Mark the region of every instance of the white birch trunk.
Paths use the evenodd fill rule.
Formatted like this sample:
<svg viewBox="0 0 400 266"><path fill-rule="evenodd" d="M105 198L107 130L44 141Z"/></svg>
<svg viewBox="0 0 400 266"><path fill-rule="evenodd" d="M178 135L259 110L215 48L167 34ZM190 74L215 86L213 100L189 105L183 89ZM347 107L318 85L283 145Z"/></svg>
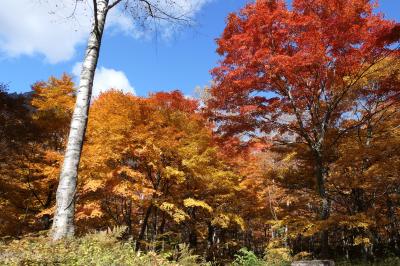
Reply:
<svg viewBox="0 0 400 266"><path fill-rule="evenodd" d="M61 171L59 183L56 195L56 208L51 233L52 240L56 240L74 235L75 193L76 195L77 177L84 137L87 125L89 108L92 90L94 76L97 65L103 32L106 19L109 0L97 0L97 19L93 24L93 29L89 37L87 48L80 77L80 82L76 100L75 108L73 113L63 166Z"/></svg>

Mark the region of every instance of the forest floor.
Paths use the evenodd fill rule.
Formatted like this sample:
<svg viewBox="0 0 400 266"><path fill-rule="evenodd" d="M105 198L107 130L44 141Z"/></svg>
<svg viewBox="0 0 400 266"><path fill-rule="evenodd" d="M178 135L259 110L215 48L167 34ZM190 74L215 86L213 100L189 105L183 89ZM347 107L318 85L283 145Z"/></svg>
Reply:
<svg viewBox="0 0 400 266"><path fill-rule="evenodd" d="M53 242L44 234L42 235L28 236L18 240L0 241L0 265L102 265L106 266L113 265L121 266L125 265L150 266L206 266L221 265L244 266L289 266L291 261L277 257L266 259L258 258L254 253L242 248L231 262L207 262L200 256L193 254L187 245L181 244L174 250L159 253L151 252L136 252L133 247L131 242L126 242L119 240L116 234L104 232L98 232L81 237ZM400 265L400 258L396 257L391 257L374 262L367 262L363 261L355 262L351 262L339 259L336 263L337 266L348 266L352 265L359 266L395 266Z"/></svg>

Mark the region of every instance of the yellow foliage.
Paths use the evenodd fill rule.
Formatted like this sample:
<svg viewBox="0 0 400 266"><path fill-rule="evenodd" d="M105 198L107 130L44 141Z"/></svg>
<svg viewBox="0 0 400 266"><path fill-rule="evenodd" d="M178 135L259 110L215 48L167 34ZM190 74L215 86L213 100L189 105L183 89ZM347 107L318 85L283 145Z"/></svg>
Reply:
<svg viewBox="0 0 400 266"><path fill-rule="evenodd" d="M85 192L94 192L104 187L104 182L101 180L93 179L89 179L83 184L82 189Z"/></svg>
<svg viewBox="0 0 400 266"><path fill-rule="evenodd" d="M265 223L272 226L270 227L275 230L281 228L283 225L284 227L284 220L269 220Z"/></svg>
<svg viewBox="0 0 400 266"><path fill-rule="evenodd" d="M312 258L312 254L308 252L304 251L297 253L293 258L294 261L308 259Z"/></svg>
<svg viewBox="0 0 400 266"><path fill-rule="evenodd" d="M79 208L78 209L76 216L76 219L79 220L90 219L103 217L104 213L102 211L100 203L97 201L93 201L95 202L90 202Z"/></svg>
<svg viewBox="0 0 400 266"><path fill-rule="evenodd" d="M230 218L226 215L222 213L220 213L212 220L212 224L218 226L222 228L228 228L230 223Z"/></svg>
<svg viewBox="0 0 400 266"><path fill-rule="evenodd" d="M143 173L140 172L135 170L130 167L123 166L118 169L117 174L122 175L125 177L129 177L133 180L139 180L143 179L144 176Z"/></svg>
<svg viewBox="0 0 400 266"><path fill-rule="evenodd" d="M283 243L282 239L280 238L275 238L273 239L272 239L268 242L267 247L268 250L282 247Z"/></svg>
<svg viewBox="0 0 400 266"><path fill-rule="evenodd" d="M185 181L185 174L184 172L179 170L176 168L169 166L168 166L164 169L163 173L164 177L170 179L175 179L177 183L181 183Z"/></svg>
<svg viewBox="0 0 400 266"><path fill-rule="evenodd" d="M243 218L238 215L230 213L220 213L212 219L212 224L218 226L222 228L227 228L233 224L231 223L233 223L240 227L241 230L245 230L246 225L243 219Z"/></svg>
<svg viewBox="0 0 400 266"><path fill-rule="evenodd" d="M293 259L292 258L290 254L291 253L290 249L281 247L277 248L275 248L267 249L265 259L272 265L279 265L283 263L281 262L289 262Z"/></svg>
<svg viewBox="0 0 400 266"><path fill-rule="evenodd" d="M134 185L131 183L127 181L122 181L115 185L113 189L113 193L117 194L117 195L126 197L130 197L134 191Z"/></svg>
<svg viewBox="0 0 400 266"><path fill-rule="evenodd" d="M241 217L238 215L233 215L233 222L234 222L240 227L242 231L244 231L246 227L246 224L242 217Z"/></svg>
<svg viewBox="0 0 400 266"><path fill-rule="evenodd" d="M196 200L192 198L188 198L184 200L184 206L187 207L199 207L204 209L211 213L213 212L213 211L212 207L205 202L204 201Z"/></svg>
<svg viewBox="0 0 400 266"><path fill-rule="evenodd" d="M297 152L295 151L293 152L292 152L285 156L283 160L281 161L285 162L289 162L293 160L297 154Z"/></svg>
<svg viewBox="0 0 400 266"><path fill-rule="evenodd" d="M159 207L159 209L169 214L174 221L179 224L189 218L189 215L185 213L185 212L174 205L173 203L163 202Z"/></svg>
<svg viewBox="0 0 400 266"><path fill-rule="evenodd" d="M371 244L371 242L369 238L365 237L357 236L354 240L354 244L352 245L356 246L360 245L365 246L370 246Z"/></svg>
<svg viewBox="0 0 400 266"><path fill-rule="evenodd" d="M345 226L349 228L350 229L360 228L361 229L367 229L371 226L370 225L374 223L371 219L364 214L360 213L352 216L343 217L339 223L341 226Z"/></svg>

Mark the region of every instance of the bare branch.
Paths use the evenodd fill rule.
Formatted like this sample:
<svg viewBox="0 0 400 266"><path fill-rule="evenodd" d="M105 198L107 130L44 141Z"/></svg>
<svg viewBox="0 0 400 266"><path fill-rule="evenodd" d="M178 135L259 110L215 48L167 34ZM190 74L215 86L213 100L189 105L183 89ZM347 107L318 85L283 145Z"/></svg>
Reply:
<svg viewBox="0 0 400 266"><path fill-rule="evenodd" d="M97 0L93 0L93 6L94 10L93 11L94 15L93 13L94 21L94 27L97 34L98 28L98 20L97 16L98 12L97 7Z"/></svg>
<svg viewBox="0 0 400 266"><path fill-rule="evenodd" d="M106 8L109 10L116 6L117 5L121 2L123 1L121 0L115 0L113 3L109 4L110 5Z"/></svg>
<svg viewBox="0 0 400 266"><path fill-rule="evenodd" d="M150 16L154 18L166 20L171 20L187 22L187 23L191 21L190 20L184 17L186 16L183 14L179 16L175 16L164 11L158 7L147 0L138 0L146 4L148 11ZM158 12L159 14L160 12L161 16L157 15Z"/></svg>
<svg viewBox="0 0 400 266"><path fill-rule="evenodd" d="M76 11L79 0L76 0L75 3L74 8L71 14L65 18L69 19L75 16Z"/></svg>

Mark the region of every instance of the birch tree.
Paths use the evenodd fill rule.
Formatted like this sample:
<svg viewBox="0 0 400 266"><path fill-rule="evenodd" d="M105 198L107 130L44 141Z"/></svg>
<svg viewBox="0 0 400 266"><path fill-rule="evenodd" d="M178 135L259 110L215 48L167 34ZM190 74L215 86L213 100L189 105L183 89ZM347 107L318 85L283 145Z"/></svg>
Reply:
<svg viewBox="0 0 400 266"><path fill-rule="evenodd" d="M146 23L149 18L152 19L174 22L187 22L188 20L185 14L181 15L177 15L173 12L174 8L180 8L176 1L168 0L159 1L147 0L92 0L92 26L88 40L80 77L79 87L77 93L75 106L71 122L70 130L63 164L60 175L59 183L56 195L56 208L51 233L52 239L56 240L74 235L75 196L76 192L78 170L84 138L88 120L88 115L94 77L99 56L102 38L105 27L107 16L110 10L119 7L132 16L133 20L140 21ZM83 0L75 0L75 8ZM183 0L182 4L189 3L189 0Z"/></svg>

